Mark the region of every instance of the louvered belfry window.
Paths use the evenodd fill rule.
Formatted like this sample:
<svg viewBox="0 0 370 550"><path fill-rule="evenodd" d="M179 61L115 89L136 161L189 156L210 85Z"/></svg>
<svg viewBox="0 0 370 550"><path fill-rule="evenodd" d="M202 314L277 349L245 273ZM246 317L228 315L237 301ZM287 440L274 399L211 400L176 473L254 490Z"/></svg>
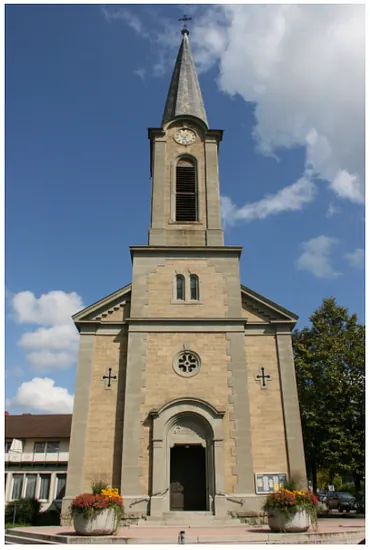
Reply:
<svg viewBox="0 0 370 550"><path fill-rule="evenodd" d="M176 221L197 221L197 196L196 173L195 164L189 159L180 159L177 164L176 169Z"/></svg>

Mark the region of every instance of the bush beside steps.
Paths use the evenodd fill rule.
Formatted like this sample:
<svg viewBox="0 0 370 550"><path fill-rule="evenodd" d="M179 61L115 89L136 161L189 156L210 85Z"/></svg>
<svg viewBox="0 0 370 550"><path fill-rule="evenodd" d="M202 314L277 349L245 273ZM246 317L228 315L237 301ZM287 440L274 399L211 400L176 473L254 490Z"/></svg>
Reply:
<svg viewBox="0 0 370 550"><path fill-rule="evenodd" d="M13 520L15 520L14 527L41 526L45 526L60 525L60 512L57 510L49 510L42 512L40 510L41 504L36 498L22 498L8 503L5 508L5 528L13 528ZM14 517L14 509L15 511L15 519Z"/></svg>

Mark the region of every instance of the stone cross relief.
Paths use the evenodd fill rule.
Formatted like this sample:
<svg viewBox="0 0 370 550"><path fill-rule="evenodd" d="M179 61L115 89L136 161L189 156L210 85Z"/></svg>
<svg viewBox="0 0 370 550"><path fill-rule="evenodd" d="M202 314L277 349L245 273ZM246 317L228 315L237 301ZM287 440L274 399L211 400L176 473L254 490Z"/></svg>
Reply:
<svg viewBox="0 0 370 550"><path fill-rule="evenodd" d="M112 388L111 382L117 382L117 376L113 375L112 374L112 369L110 366L106 371L106 375L105 375L101 377L101 381L104 381L105 383L105 389L108 390Z"/></svg>
<svg viewBox="0 0 370 550"><path fill-rule="evenodd" d="M260 374L256 375L255 379L260 382L260 385L261 389L267 389L267 381L269 381L271 380L271 376L267 374L265 374L265 370L264 367L261 367L260 372Z"/></svg>

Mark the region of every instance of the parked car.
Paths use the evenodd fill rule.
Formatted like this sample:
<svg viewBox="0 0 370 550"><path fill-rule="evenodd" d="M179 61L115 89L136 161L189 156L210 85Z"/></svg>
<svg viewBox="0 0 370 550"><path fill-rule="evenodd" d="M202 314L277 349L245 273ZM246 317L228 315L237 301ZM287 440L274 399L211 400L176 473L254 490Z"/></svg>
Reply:
<svg viewBox="0 0 370 550"><path fill-rule="evenodd" d="M337 509L339 512L355 510L356 508L356 499L353 494L346 492L329 492L326 498L325 503L329 509Z"/></svg>

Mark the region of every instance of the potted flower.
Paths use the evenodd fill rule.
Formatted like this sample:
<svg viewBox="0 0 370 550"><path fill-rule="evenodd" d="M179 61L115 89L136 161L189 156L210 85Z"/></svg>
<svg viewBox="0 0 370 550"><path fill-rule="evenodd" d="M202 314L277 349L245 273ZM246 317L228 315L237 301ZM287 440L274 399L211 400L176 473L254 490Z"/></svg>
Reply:
<svg viewBox="0 0 370 550"><path fill-rule="evenodd" d="M317 523L317 508L318 498L310 491L291 490L284 488L268 495L263 508L268 513L268 523L271 530L275 532L303 532L307 531L311 524Z"/></svg>
<svg viewBox="0 0 370 550"><path fill-rule="evenodd" d="M118 489L107 487L102 488L98 491L93 489L93 493L85 493L78 496L72 501L71 508L72 517L76 533L80 535L110 535L114 533L118 526L119 519L123 510L123 500L119 493Z"/></svg>

